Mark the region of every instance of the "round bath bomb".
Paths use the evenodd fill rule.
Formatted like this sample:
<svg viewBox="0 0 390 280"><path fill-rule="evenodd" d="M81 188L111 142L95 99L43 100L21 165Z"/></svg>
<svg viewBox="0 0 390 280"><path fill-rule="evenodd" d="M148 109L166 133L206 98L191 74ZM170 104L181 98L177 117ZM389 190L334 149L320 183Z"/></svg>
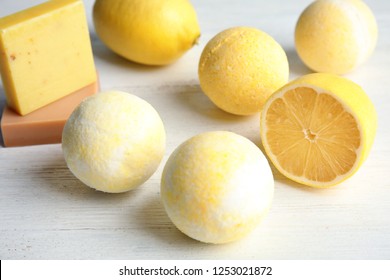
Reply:
<svg viewBox="0 0 390 280"><path fill-rule="evenodd" d="M262 31L255 28L247 27L235 27L223 31L218 34L207 43L201 55L198 68L198 72L200 84L203 91L218 108L230 113L240 115L248 115L260 112L264 103L273 92L287 83L289 74L289 68L286 54L282 47L269 35Z"/></svg>
<svg viewBox="0 0 390 280"><path fill-rule="evenodd" d="M207 243L225 243L238 240L253 230L259 223L268 211L273 197L274 183L272 172L266 159L258 147L246 138L231 132L215 131L197 135L180 145L170 156L164 168L161 183L161 198L168 216L178 229L192 238Z"/></svg>
<svg viewBox="0 0 390 280"><path fill-rule="evenodd" d="M144 183L157 169L165 151L165 132L162 120L154 108L144 100L131 94L119 91L110 91L99 93L84 100L73 112L64 127L62 139L62 149L67 164L72 173L84 183L90 187L104 192L115 193L128 191Z"/></svg>
<svg viewBox="0 0 390 280"><path fill-rule="evenodd" d="M318 0L309 5L300 16L295 29L295 43L297 52L301 59L308 67L317 72L325 72L337 74L344 74L351 71L358 66L367 60L374 50L377 40L377 24L374 15L366 4L360 0Z"/></svg>

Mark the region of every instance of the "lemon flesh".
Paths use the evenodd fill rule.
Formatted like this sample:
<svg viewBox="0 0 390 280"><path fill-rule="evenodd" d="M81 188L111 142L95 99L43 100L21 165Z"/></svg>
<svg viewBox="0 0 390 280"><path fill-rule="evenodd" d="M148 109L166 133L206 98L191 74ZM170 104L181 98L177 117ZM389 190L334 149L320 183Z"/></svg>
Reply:
<svg viewBox="0 0 390 280"><path fill-rule="evenodd" d="M208 42L201 55L198 68L198 74L201 87L203 91L217 107L227 112L238 115L250 115L260 112L267 98L276 90L288 82L289 69L287 57L282 47L269 35L262 31L255 28L247 27L233 27L219 33Z"/></svg>
<svg viewBox="0 0 390 280"><path fill-rule="evenodd" d="M93 10L93 20L96 32L100 39L114 52L132 61L143 64L152 65L164 65L172 63L180 57L196 43L200 34L200 30L195 10L188 0L96 0Z"/></svg>
<svg viewBox="0 0 390 280"><path fill-rule="evenodd" d="M169 158L164 168L161 183L161 196L166 212L178 229L190 237L203 242L217 244L230 242L240 239L253 230L266 214L272 202L274 185L273 176L269 164L260 149L249 140L232 132L220 131L213 131L200 134L191 138L178 147Z"/></svg>
<svg viewBox="0 0 390 280"><path fill-rule="evenodd" d="M374 15L367 5L363 1L357 0L318 0L309 5L300 16L295 29L295 43L297 52L301 59L308 67L317 72L325 72L339 74L344 74L351 71L367 60L374 50L377 40L377 24Z"/></svg>
<svg viewBox="0 0 390 280"><path fill-rule="evenodd" d="M304 76L290 83L273 94L266 104L261 116L261 136L266 153L279 171L287 177L300 183L315 187L328 187L339 183L346 179L356 172L368 155L374 140L377 126L377 118L374 106L363 90L353 82L335 75L318 73Z"/></svg>
<svg viewBox="0 0 390 280"><path fill-rule="evenodd" d="M165 132L163 122L154 108L144 100L134 95L119 91L107 91L92 96L83 101L75 110L67 121L63 131L62 142L62 148L65 159L69 168L74 175L89 187L105 192L116 193L128 191L141 185L156 171L164 154L165 148Z"/></svg>

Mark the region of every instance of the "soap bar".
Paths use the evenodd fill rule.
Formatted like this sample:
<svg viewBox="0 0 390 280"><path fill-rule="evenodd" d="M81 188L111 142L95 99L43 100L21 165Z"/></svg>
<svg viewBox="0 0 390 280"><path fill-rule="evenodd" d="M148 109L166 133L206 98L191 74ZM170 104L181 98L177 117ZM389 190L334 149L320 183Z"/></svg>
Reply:
<svg viewBox="0 0 390 280"><path fill-rule="evenodd" d="M88 28L83 2L79 0L57 0L46 2L0 19L0 70L8 106L23 116L29 113L59 99L64 96L96 81L96 74Z"/></svg>
<svg viewBox="0 0 390 280"><path fill-rule="evenodd" d="M27 115L21 116L7 106L4 108L1 121L1 127L4 144L6 147L21 146L61 143L62 137L62 130L67 120L73 111L81 102L85 98L92 95L98 91L98 82L95 82L87 86L54 102Z"/></svg>

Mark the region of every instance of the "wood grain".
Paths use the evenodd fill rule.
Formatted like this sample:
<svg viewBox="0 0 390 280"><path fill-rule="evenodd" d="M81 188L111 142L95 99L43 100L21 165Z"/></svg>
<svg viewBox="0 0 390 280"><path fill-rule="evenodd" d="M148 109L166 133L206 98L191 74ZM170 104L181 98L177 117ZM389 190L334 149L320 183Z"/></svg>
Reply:
<svg viewBox="0 0 390 280"><path fill-rule="evenodd" d="M159 188L161 173L165 162L173 150L186 139L198 133L213 130L228 130L241 134L261 146L259 134L259 116L239 117L227 114L216 108L202 93L197 79L197 65L201 51L209 39L223 29L237 25L248 25L260 28L275 37L285 49L289 58L291 73L290 79L310 72L300 61L294 49L293 36L294 26L299 14L310 1L249 1L192 1L198 13L202 31L200 43L173 65L154 68L128 62L108 50L94 34L91 18L92 0L85 2L89 21L96 64L100 75L102 89L119 89L138 95L152 104L160 114L165 124L167 133L167 147L164 159L156 173L143 185L137 189L124 194L106 194L89 189L74 177L68 169L63 157L60 145L48 145L14 148L0 148L0 259L390 259L390 253L390 145L389 121L390 117L390 67L389 49L390 45L390 2L377 0L366 1L377 16L379 27L379 39L377 48L370 60L354 72L345 76L361 85L371 97L378 111L379 123L378 133L371 154L360 170L350 179L336 187L325 190L316 190L293 183L274 170L276 180L274 201L268 216L256 230L243 240L227 245L208 245L193 240L180 233L169 220L160 201ZM19 9L35 1L2 0L1 16ZM0 92L0 99L4 101L4 96Z"/></svg>

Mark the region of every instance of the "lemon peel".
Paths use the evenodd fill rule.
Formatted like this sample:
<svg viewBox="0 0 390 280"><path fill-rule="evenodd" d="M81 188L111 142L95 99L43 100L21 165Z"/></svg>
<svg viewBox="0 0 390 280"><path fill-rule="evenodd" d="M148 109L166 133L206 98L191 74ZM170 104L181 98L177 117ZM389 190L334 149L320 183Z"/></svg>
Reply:
<svg viewBox="0 0 390 280"><path fill-rule="evenodd" d="M143 64L150 65L164 65L172 63L178 59L196 43L200 35L200 30L197 18L196 12L191 4L188 0L96 0L93 9L93 20L96 32L99 38L114 52L132 61Z"/></svg>

